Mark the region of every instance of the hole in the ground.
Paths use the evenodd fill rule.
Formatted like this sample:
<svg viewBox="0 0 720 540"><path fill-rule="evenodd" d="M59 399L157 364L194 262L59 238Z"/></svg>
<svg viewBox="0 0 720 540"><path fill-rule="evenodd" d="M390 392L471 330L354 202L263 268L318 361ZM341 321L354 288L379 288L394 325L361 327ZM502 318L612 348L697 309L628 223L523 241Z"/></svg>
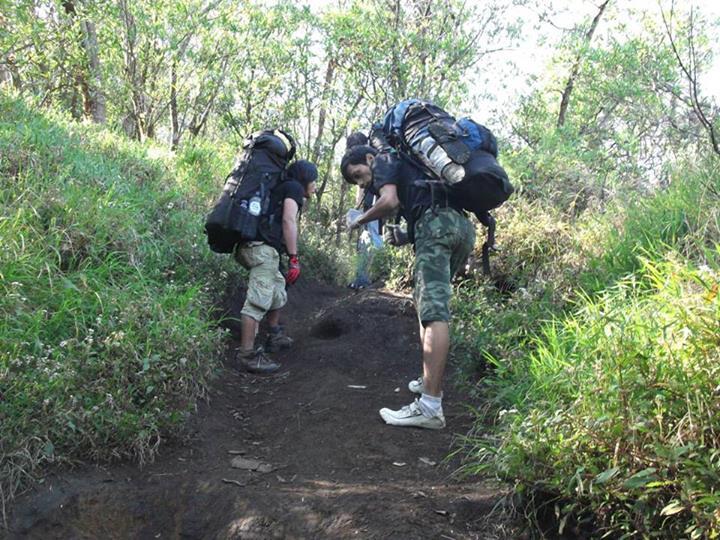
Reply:
<svg viewBox="0 0 720 540"><path fill-rule="evenodd" d="M316 338L330 340L339 338L346 331L345 327L341 321L334 319L326 319L320 321L311 328L310 335Z"/></svg>
<svg viewBox="0 0 720 540"><path fill-rule="evenodd" d="M517 289L517 285L510 279L505 276L500 276L494 279L494 286L497 291L505 295L513 294Z"/></svg>

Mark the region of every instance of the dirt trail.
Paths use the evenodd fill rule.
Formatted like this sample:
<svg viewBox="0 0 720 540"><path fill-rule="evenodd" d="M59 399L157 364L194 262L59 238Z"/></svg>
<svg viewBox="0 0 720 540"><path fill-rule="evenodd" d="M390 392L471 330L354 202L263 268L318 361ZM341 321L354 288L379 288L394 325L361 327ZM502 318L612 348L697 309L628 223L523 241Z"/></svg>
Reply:
<svg viewBox="0 0 720 540"><path fill-rule="evenodd" d="M451 476L458 462L443 463L456 433L465 433L472 420L456 390L448 387L444 404L448 426L443 432L387 427L376 412L383 406L402 406L413 400L406 383L419 371L419 348L413 308L409 300L374 291L355 293L317 283L300 283L291 292L286 324L296 343L292 350L279 354L284 370L272 377L259 377L236 371L230 354L223 371L212 387L210 403L202 405L192 421L187 442L163 445L155 462L142 468L129 464L107 467L92 467L48 477L42 485L16 502L10 538L212 538L227 539L318 538L479 539L503 537L503 521L494 507L504 492L490 483L455 479ZM231 468L231 461L238 457L261 461L261 471ZM242 300L242 291L237 291L228 303L236 314Z"/></svg>

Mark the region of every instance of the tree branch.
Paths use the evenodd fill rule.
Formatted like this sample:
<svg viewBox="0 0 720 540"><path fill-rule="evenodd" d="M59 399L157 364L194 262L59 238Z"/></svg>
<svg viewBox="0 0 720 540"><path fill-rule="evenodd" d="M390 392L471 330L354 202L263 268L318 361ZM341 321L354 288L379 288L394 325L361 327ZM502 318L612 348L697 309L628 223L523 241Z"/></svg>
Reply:
<svg viewBox="0 0 720 540"><path fill-rule="evenodd" d="M574 87L575 81L579 73L583 56L583 47L579 52L569 78L563 91L557 124L558 129L565 124L567 110L569 105L570 97ZM596 30L602 15L610 1L606 0L600 7L590 26L589 31L585 34L583 46L589 45Z"/></svg>

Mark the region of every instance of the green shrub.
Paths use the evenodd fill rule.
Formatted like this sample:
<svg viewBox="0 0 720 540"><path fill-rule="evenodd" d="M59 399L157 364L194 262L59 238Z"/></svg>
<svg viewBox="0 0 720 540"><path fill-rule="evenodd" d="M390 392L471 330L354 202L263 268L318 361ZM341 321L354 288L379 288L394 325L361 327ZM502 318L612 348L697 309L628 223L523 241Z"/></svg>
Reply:
<svg viewBox="0 0 720 540"><path fill-rule="evenodd" d="M533 298L549 297L559 308L574 298L578 277L586 268L590 259L601 254L603 239L607 236L612 225L603 215L585 214L580 218L572 218L550 205L545 201L529 201L520 197L497 212L497 242L502 251L493 258L493 273L510 280L515 287L522 289ZM484 238L480 237L478 241L477 253ZM479 227L479 235L484 234L483 228Z"/></svg>
<svg viewBox="0 0 720 540"><path fill-rule="evenodd" d="M714 412L720 404L716 389L720 380L720 304L717 293L720 280L717 263L701 270L678 257L658 263L645 262L641 276L623 281L571 316L544 327L523 373L514 372L509 383L516 387L522 380L523 396L501 415L502 443L499 452L480 437L476 457L492 458L494 467L503 477L512 478L531 488L556 494L562 517L572 516L580 509L592 512L599 531L615 534L662 532L667 538L698 531L694 538L720 533L720 494L716 491L720 481L720 421Z"/></svg>
<svg viewBox="0 0 720 540"><path fill-rule="evenodd" d="M593 259L587 273L582 277L581 283L587 291L602 290L606 285L633 272L643 266L642 257L653 257L666 251L677 250L696 259L702 259L704 249L713 248L720 237L720 210L717 204L718 179L720 175L720 163L712 159L693 169L687 165L679 165L671 186L652 197L639 197L631 201L622 211L622 216L601 243L602 255Z"/></svg>
<svg viewBox="0 0 720 540"><path fill-rule="evenodd" d="M186 412L192 410L220 356L223 336L209 317L212 293L217 291L228 262L209 253L202 230L202 216L215 193L212 152L196 152L192 159L185 155L176 169L173 156L158 148L138 145L92 125L78 124L53 113L39 114L27 109L22 101L0 96L0 206L0 344L0 491L6 500L45 462L84 458L105 459L127 456L142 460L152 459L161 438L176 432Z"/></svg>
<svg viewBox="0 0 720 540"><path fill-rule="evenodd" d="M610 234L589 233L596 245L570 275L568 290L573 291L573 280L592 284L585 295L575 293L570 303L542 302L537 294L528 297L522 314L516 292L497 306L488 301L491 322L475 322L473 328L486 342L474 344L475 350L485 351L494 368L479 388L497 408L479 417L474 430L466 439L470 473L491 470L514 483L529 516L552 515L560 528L588 526L583 534L613 537L713 538L719 536L720 426L717 415L720 367L720 262L718 208L713 183L718 181L711 163L655 196L632 204L614 218ZM513 328L520 346L512 348ZM587 234L581 227L570 236Z"/></svg>
<svg viewBox="0 0 720 540"><path fill-rule="evenodd" d="M312 220L312 215L305 215L301 217L299 231L299 248L303 279L323 280L330 283L341 284L346 283L352 271L352 246L342 237L339 243L335 241L334 235L329 237L328 232L316 222Z"/></svg>
<svg viewBox="0 0 720 540"><path fill-rule="evenodd" d="M460 380L472 384L490 365L519 363L533 346L532 338L547 320L571 308L577 297L577 284L590 259L599 254L600 242L610 225L605 221L594 218L572 219L542 202L517 198L497 212L497 240L500 251L491 258L491 278L484 276L480 269L481 246L485 239L485 229L478 224L476 247L470 263L471 271L466 278L458 281L453 298L453 354L460 371ZM506 387L496 387L493 399L503 402L504 392L513 390ZM485 393L486 388L476 388L480 392Z"/></svg>

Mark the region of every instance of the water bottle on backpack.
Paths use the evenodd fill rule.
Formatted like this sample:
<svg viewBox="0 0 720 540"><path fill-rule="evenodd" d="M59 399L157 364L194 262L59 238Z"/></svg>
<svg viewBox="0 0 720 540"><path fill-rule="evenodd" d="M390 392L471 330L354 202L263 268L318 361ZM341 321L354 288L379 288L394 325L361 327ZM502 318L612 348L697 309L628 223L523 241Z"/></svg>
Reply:
<svg viewBox="0 0 720 540"><path fill-rule="evenodd" d="M416 156L420 158L426 166L438 176L450 184L454 184L463 180L465 173L463 166L454 162L438 142L427 133L415 138L410 145Z"/></svg>
<svg viewBox="0 0 720 540"><path fill-rule="evenodd" d="M249 214L256 217L260 215L262 211L262 201L260 195L256 193L253 197L249 199L248 210Z"/></svg>
<svg viewBox="0 0 720 540"><path fill-rule="evenodd" d="M236 166L226 179L225 186L221 195L206 218L205 227L210 249L218 253L231 253L238 243L257 239L259 226L268 209L270 191L282 181L286 165L294 157L296 146L294 139L287 133L279 129L268 129L254 133L247 138L243 146L244 152Z"/></svg>

